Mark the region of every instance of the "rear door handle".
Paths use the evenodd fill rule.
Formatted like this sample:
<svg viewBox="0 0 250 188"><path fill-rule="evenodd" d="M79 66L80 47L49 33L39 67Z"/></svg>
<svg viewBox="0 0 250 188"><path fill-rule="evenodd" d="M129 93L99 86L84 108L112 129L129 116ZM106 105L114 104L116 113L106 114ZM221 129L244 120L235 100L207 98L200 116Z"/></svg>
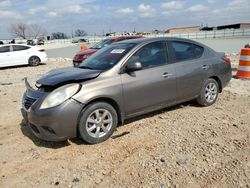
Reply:
<svg viewBox="0 0 250 188"><path fill-rule="evenodd" d="M173 75L167 72L163 73L162 76L164 78L169 78L167 77L171 76Z"/></svg>
<svg viewBox="0 0 250 188"><path fill-rule="evenodd" d="M210 67L207 65L203 65L202 68L204 70L206 70Z"/></svg>

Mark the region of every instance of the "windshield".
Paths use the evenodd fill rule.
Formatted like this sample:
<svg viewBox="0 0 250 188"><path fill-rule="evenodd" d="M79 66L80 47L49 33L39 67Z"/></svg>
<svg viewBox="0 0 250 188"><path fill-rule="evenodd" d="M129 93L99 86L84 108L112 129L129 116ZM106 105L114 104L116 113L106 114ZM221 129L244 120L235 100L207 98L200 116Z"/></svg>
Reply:
<svg viewBox="0 0 250 188"><path fill-rule="evenodd" d="M100 49L111 44L112 42L112 40L110 39L106 39L104 40L103 40L91 47L91 49Z"/></svg>
<svg viewBox="0 0 250 188"><path fill-rule="evenodd" d="M111 68L118 63L118 61L128 53L136 44L130 43L126 44L117 44L111 45L99 51L95 54L91 56L86 60L81 63L79 67L80 68L92 69L99 70L107 70Z"/></svg>

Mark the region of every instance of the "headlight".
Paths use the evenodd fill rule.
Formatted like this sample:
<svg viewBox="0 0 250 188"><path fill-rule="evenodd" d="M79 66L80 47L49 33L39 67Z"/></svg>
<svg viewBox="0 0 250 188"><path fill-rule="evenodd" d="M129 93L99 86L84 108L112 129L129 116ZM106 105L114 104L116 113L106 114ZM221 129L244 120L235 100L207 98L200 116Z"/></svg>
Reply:
<svg viewBox="0 0 250 188"><path fill-rule="evenodd" d="M40 107L40 109L44 109L53 107L58 105L62 103L71 97L79 91L80 85L78 84L69 84L58 88L52 92L45 98Z"/></svg>

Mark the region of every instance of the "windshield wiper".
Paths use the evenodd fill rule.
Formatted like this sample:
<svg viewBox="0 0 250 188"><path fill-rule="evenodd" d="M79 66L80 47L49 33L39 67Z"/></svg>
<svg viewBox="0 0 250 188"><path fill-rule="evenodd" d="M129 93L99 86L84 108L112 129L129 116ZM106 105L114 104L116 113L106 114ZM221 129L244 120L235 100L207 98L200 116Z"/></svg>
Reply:
<svg viewBox="0 0 250 188"><path fill-rule="evenodd" d="M87 69L93 70L93 68L91 67L85 66L81 66L78 68Z"/></svg>

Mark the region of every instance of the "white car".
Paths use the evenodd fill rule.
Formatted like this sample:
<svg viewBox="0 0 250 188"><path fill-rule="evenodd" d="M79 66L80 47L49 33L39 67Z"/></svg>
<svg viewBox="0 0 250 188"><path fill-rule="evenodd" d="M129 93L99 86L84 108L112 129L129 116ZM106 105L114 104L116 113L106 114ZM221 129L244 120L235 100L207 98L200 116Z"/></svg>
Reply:
<svg viewBox="0 0 250 188"><path fill-rule="evenodd" d="M27 64L31 66L36 66L46 61L47 59L47 55L44 49L32 46L20 44L7 44L5 45L0 45L0 67L5 67L12 66L23 65Z"/></svg>

